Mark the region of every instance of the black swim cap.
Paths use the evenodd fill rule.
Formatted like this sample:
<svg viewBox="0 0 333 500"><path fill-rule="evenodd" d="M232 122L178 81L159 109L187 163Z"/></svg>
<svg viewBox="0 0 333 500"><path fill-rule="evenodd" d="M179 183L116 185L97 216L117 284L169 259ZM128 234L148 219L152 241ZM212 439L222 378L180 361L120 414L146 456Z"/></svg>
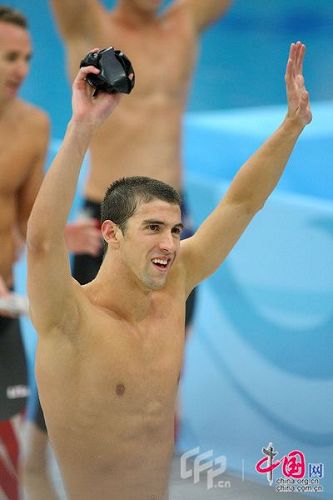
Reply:
<svg viewBox="0 0 333 500"><path fill-rule="evenodd" d="M129 94L134 87L135 79L134 71L131 63L124 53L111 47L97 51L88 53L80 63L80 67L92 65L100 69L100 73L97 75L91 73L87 75L87 82L96 89L96 92L101 91L112 93L120 92Z"/></svg>

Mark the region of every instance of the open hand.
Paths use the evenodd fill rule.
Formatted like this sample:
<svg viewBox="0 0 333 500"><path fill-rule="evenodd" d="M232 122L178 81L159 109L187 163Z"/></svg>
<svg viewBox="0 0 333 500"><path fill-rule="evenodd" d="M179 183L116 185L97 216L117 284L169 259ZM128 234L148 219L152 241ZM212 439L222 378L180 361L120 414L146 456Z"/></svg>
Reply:
<svg viewBox="0 0 333 500"><path fill-rule="evenodd" d="M98 227L98 220L91 218L86 218L66 225L65 230L65 238L67 247L69 251L78 254L89 254L96 257L100 252L102 248L102 237L100 229Z"/></svg>
<svg viewBox="0 0 333 500"><path fill-rule="evenodd" d="M287 64L285 78L288 103L288 118L294 119L298 120L301 126L304 126L311 122L312 118L312 114L310 109L309 96L304 84L303 69L303 63L305 51L305 45L300 42L290 44L290 49L288 62Z"/></svg>
<svg viewBox="0 0 333 500"><path fill-rule="evenodd" d="M6 303L6 302L10 297L11 292L10 291L7 287L7 286L4 279L3 279L1 275L0 276L0 301ZM0 316L8 317L13 318L17 316L12 312L8 310L5 306L0 304Z"/></svg>

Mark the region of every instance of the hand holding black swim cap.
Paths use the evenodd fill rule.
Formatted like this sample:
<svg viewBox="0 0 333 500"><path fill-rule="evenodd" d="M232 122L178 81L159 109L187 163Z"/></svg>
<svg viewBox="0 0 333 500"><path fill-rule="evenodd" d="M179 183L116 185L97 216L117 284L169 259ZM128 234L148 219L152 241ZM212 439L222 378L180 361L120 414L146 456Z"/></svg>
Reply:
<svg viewBox="0 0 333 500"><path fill-rule="evenodd" d="M124 53L111 47L93 52L88 53L80 63L80 67L92 65L99 69L100 73L98 75L91 73L87 75L87 82L96 89L96 93L102 91L109 93L125 93L129 94L134 87L135 79L134 71L130 61L124 54Z"/></svg>

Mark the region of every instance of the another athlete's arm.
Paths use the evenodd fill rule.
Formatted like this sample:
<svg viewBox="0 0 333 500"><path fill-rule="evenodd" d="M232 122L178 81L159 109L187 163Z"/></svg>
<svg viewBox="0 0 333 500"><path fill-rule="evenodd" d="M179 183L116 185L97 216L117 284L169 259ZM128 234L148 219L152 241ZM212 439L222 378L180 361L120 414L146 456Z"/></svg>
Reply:
<svg viewBox="0 0 333 500"><path fill-rule="evenodd" d="M288 112L282 124L239 170L224 197L217 207L201 226L193 237L182 242L182 251L187 272L188 291L218 268L235 244L255 214L260 210L280 179L295 144L304 127L312 120L308 94L305 88L302 69L305 47L299 42L291 45L285 76L288 102Z"/></svg>
<svg viewBox="0 0 333 500"><path fill-rule="evenodd" d="M84 38L86 43L90 46L94 46L95 40L96 29L100 22L107 12L99 0L51 0L51 6L55 16L59 30L62 36L67 42L70 41Z"/></svg>

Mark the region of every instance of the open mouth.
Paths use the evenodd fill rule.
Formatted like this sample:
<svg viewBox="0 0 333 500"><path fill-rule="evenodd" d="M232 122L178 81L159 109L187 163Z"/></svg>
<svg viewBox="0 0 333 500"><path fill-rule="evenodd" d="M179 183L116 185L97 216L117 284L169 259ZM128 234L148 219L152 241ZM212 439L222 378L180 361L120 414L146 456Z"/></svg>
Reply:
<svg viewBox="0 0 333 500"><path fill-rule="evenodd" d="M19 90L20 84L21 83L13 82L8 82L7 86L10 91L15 93Z"/></svg>
<svg viewBox="0 0 333 500"><path fill-rule="evenodd" d="M155 267L161 271L165 271L169 267L170 259L171 258L154 258L153 260L152 258L152 263L154 266Z"/></svg>

